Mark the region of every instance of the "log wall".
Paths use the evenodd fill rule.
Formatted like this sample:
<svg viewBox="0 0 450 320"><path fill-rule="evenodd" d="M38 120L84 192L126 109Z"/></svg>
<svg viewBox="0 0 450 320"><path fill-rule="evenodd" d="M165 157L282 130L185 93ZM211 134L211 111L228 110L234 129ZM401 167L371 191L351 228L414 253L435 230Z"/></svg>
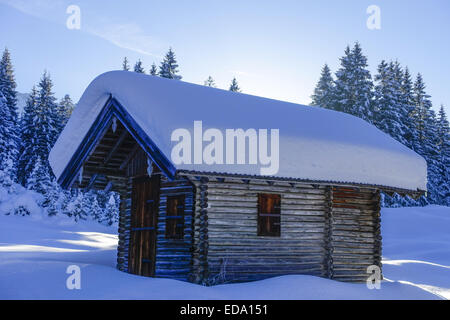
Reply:
<svg viewBox="0 0 450 320"><path fill-rule="evenodd" d="M120 206L118 228L118 237L117 260L117 268L122 271L128 272L129 248L130 237L131 231L131 208L132 178L127 179L126 187L121 190Z"/></svg>
<svg viewBox="0 0 450 320"><path fill-rule="evenodd" d="M368 276L366 272L368 265L375 265L381 266L381 245L379 207L379 192L374 189L367 189L283 182L269 182L262 180L246 180L234 178L202 177L189 176L196 186L195 218L192 281L204 284L213 284L240 281L256 280L285 274L309 274L344 281L365 281ZM281 195L281 237L257 236L257 201L259 193L272 193Z"/></svg>
<svg viewBox="0 0 450 320"><path fill-rule="evenodd" d="M186 176L171 182L162 177L157 232L156 267L156 277L172 278L210 285L229 282L256 280L287 274L307 274L343 281L359 282L368 279L367 267L371 265L381 266L381 247L379 191L375 189L282 182L269 182L262 180L245 180L234 178ZM257 236L258 193L281 194L281 237ZM184 239L166 239L165 235L167 198L171 195L185 195ZM122 196L119 226L118 269L127 272L129 232L131 213L131 187Z"/></svg>
<svg viewBox="0 0 450 320"><path fill-rule="evenodd" d="M331 278L342 281L363 282L368 278L367 267L371 265L378 265L381 269L381 244L380 221L380 195L379 191L370 189L346 187L332 187L331 251L332 265Z"/></svg>
<svg viewBox="0 0 450 320"><path fill-rule="evenodd" d="M192 270L193 220L194 190L193 185L187 180L183 178L170 182L162 176L160 195L159 210L157 229L156 260L156 277L169 278L188 281ZM184 209L184 230L182 239L166 239L166 205L168 196L177 196L182 194L185 198Z"/></svg>

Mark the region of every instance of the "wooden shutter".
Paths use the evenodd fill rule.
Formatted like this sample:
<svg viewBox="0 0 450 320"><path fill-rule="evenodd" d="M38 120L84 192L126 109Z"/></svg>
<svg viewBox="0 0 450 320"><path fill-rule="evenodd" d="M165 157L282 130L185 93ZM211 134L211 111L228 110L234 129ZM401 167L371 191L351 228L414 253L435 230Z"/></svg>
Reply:
<svg viewBox="0 0 450 320"><path fill-rule="evenodd" d="M167 198L166 213L166 230L165 234L166 238L171 239L183 239L184 233L184 217L185 199L184 194L180 196L170 196Z"/></svg>
<svg viewBox="0 0 450 320"><path fill-rule="evenodd" d="M281 213L280 209L281 201L281 196L277 194L258 194L258 236L267 236L280 237L280 231Z"/></svg>

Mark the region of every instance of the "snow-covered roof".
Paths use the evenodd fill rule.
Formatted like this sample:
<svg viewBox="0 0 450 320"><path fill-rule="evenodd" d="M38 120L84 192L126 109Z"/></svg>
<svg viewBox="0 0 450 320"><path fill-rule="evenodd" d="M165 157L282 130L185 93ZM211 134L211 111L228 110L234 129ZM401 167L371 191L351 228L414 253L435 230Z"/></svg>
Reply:
<svg viewBox="0 0 450 320"><path fill-rule="evenodd" d="M49 158L52 169L57 178L62 174L107 101L111 96L115 98L168 159L171 159L172 148L177 142L171 142L171 134L175 129L184 128L193 133L194 121L202 121L204 131L209 128L219 129L225 134L225 129L279 129L279 172L273 176L279 178L327 181L383 186L411 190L426 190L427 174L426 162L423 158L372 125L354 116L317 107L306 106L212 88L204 86L126 71L113 71L102 74L92 81L81 98L70 119L51 152ZM251 175L260 175L261 165L191 164L173 164L176 169L202 172Z"/></svg>

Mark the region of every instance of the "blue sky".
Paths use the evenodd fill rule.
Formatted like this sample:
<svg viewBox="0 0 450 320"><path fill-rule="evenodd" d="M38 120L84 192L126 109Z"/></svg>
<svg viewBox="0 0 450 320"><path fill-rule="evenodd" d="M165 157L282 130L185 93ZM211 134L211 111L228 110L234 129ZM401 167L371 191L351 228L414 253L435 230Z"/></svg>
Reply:
<svg viewBox="0 0 450 320"><path fill-rule="evenodd" d="M215 1L192 0L188 1L132 1L0 0L0 48L7 46L11 50L19 92L29 92L45 70L49 71L55 83L54 92L60 97L67 92L77 101L85 88L95 76L109 70L120 69L123 57L127 56L131 62L141 59L147 71L153 61L158 64L169 47L173 48L177 56L183 80L200 84L211 74L219 88L227 88L235 75L244 92L276 99L308 104L322 66L327 62L335 72L346 45L359 41L369 59L370 71L374 74L378 63L383 59L397 59L404 65L408 65L412 73L422 72L436 109L442 103L450 110L450 94L448 77L450 69L450 0L412 1L343 0L289 1L235 0ZM81 30L70 30L66 28L67 8L71 3L81 8ZM381 30L369 30L366 26L367 15L366 10L369 5L378 5L381 10Z"/></svg>

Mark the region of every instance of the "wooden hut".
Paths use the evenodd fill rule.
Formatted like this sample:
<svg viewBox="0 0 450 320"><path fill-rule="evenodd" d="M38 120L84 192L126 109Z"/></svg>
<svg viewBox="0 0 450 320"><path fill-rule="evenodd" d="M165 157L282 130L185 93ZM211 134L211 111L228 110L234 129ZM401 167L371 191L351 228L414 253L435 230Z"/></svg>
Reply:
<svg viewBox="0 0 450 320"><path fill-rule="evenodd" d="M307 274L345 281L364 281L368 278L367 267L373 265L381 267L382 250L380 228L380 191L418 196L426 190L426 163L421 157L362 120L345 114L315 107L309 107L129 72L115 71L98 76L86 90L50 155L50 163L59 182L65 188L108 190L118 192L121 197L118 234L117 269L142 276L171 278L206 284L253 280L288 274ZM272 175L260 175L260 165L192 164L175 164L171 159L173 144L171 133L178 128L192 128L194 120L212 128L275 128L279 130L279 171Z"/></svg>

